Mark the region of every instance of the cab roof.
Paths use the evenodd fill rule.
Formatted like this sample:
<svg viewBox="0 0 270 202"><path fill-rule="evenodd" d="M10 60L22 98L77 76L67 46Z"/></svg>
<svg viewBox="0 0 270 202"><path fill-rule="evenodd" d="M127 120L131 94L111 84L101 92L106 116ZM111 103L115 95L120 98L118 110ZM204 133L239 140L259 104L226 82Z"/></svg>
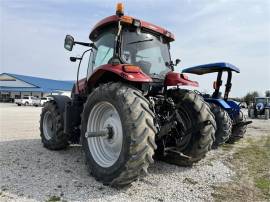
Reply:
<svg viewBox="0 0 270 202"><path fill-rule="evenodd" d="M182 70L182 73L188 73L200 75L217 72L222 71L234 71L238 73L240 73L240 69L233 65L229 63L219 62L221 63L214 63L201 65L188 68Z"/></svg>
<svg viewBox="0 0 270 202"><path fill-rule="evenodd" d="M173 34L167 30L163 28L150 23L142 20L139 20L129 16L123 16L113 15L103 19L96 24L92 30L89 36L90 40L92 40L93 41L96 37L98 35L99 31L108 26L118 22L120 19L123 23L128 24L130 24L131 25L134 21L135 20L140 22L140 26L146 29L150 30L159 34L163 36L168 39L169 42L174 41L175 39Z"/></svg>

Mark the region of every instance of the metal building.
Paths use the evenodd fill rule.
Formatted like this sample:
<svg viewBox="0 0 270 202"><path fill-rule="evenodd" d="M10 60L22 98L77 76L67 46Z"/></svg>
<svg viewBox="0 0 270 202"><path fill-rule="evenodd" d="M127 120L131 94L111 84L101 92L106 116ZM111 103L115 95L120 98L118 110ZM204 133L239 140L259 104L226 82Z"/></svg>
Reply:
<svg viewBox="0 0 270 202"><path fill-rule="evenodd" d="M64 81L48 79L36 77L22 75L7 73L2 73L0 76L0 102L11 102L15 99L18 99L24 96L34 96L39 98L48 96L54 94L52 95L58 94L70 96L71 91L74 83L73 81Z"/></svg>

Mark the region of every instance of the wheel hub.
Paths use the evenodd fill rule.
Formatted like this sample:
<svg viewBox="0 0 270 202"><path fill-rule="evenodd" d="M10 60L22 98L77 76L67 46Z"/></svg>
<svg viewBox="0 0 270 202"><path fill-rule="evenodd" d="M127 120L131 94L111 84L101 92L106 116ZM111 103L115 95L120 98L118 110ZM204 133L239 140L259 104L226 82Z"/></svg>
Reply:
<svg viewBox="0 0 270 202"><path fill-rule="evenodd" d="M48 111L44 114L43 123L43 131L44 137L48 140L50 140L52 138L53 134L53 121L52 116L50 111Z"/></svg>
<svg viewBox="0 0 270 202"><path fill-rule="evenodd" d="M93 158L100 166L105 167L109 167L113 165L118 159L120 155L122 148L123 136L122 125L120 117L115 107L111 104L107 102L98 102L92 109L89 115L87 126L87 130L86 135L89 149ZM87 134L92 134L99 133L99 131L107 131L102 134L104 135L97 136L93 135L92 137Z"/></svg>

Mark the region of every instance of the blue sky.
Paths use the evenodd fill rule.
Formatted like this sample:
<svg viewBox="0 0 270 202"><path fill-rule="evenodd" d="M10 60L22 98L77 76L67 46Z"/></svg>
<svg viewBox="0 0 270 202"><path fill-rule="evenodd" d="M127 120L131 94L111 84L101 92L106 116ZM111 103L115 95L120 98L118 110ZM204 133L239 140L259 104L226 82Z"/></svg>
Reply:
<svg viewBox="0 0 270 202"><path fill-rule="evenodd" d="M270 87L270 0L170 0L166 1L152 0L125 0L125 14L133 16L166 28L175 34L177 40L172 43L171 50L173 58L179 58L183 60L177 68L178 72L182 68L206 63L223 61L232 63L241 69L241 73L233 76L232 96L242 96L249 91L257 90L262 93ZM96 22L107 16L114 14L117 1L95 0L79 0L75 1L61 0L0 0L0 71L66 80L75 80L77 68L77 64L69 62L70 55L79 55L83 49L78 47L71 53L63 49L63 42L66 34L72 34L77 40L88 41L89 32ZM200 90L207 90L211 92L212 82L214 75L196 76L189 77L200 82Z"/></svg>

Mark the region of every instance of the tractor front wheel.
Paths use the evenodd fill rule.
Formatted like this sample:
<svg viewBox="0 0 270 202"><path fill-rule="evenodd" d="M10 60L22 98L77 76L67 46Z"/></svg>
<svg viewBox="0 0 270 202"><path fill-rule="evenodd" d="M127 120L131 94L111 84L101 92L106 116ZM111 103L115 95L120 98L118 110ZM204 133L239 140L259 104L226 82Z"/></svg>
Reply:
<svg viewBox="0 0 270 202"><path fill-rule="evenodd" d="M46 103L44 107L42 109L40 123L40 134L42 142L44 146L45 147L51 150L58 150L66 148L69 144L68 140L68 136L64 133L63 120L63 114L61 114L56 102L53 100L51 101Z"/></svg>
<svg viewBox="0 0 270 202"><path fill-rule="evenodd" d="M238 115L234 118L233 123L232 129L232 133L230 137L227 142L228 143L232 144L239 140L239 139L243 138L245 133L246 133L247 125L242 125L238 123L244 122L246 121L246 117L241 110Z"/></svg>
<svg viewBox="0 0 270 202"><path fill-rule="evenodd" d="M153 161L152 157L156 148L155 139L156 130L153 121L154 115L149 108L149 103L137 89L121 83L104 84L97 88L89 95L84 107L82 118L81 133L83 146L86 156L86 160L90 172L97 180L102 182L106 185L117 186L125 186L136 180L143 171L147 172L147 168Z"/></svg>
<svg viewBox="0 0 270 202"><path fill-rule="evenodd" d="M269 118L269 109L265 109L265 120L268 120Z"/></svg>

